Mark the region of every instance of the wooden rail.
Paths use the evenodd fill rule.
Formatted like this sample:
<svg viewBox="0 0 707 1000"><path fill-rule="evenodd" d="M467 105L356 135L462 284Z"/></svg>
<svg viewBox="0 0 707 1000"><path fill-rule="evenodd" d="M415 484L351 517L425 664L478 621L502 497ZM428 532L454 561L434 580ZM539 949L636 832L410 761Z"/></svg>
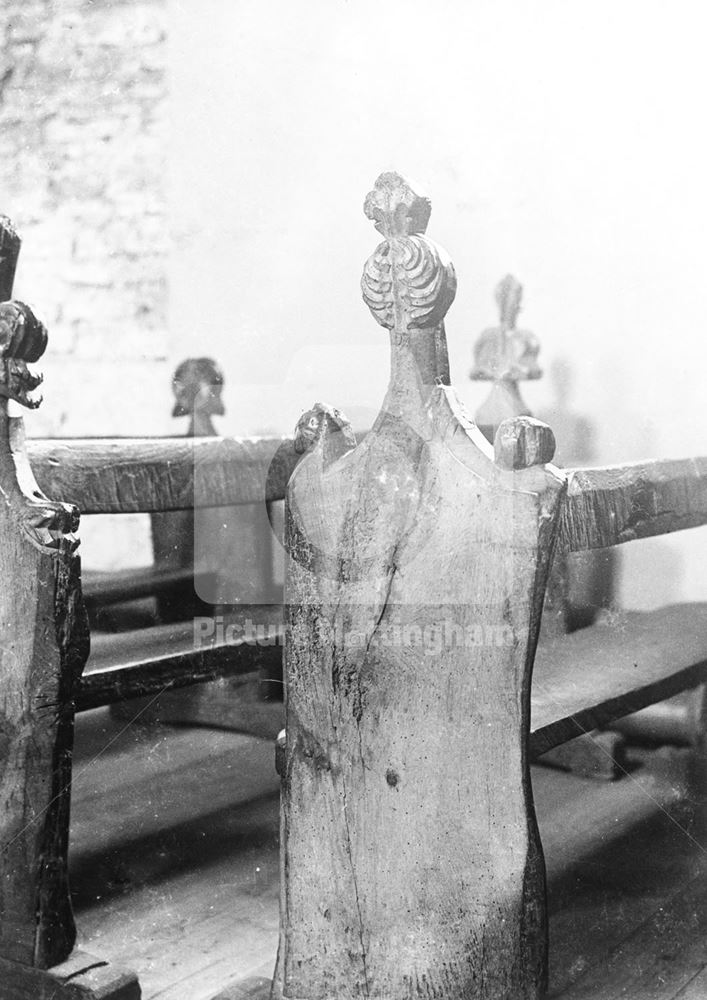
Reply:
<svg viewBox="0 0 707 1000"><path fill-rule="evenodd" d="M70 496L83 514L155 512L256 503L283 499L287 482L299 458L291 438L166 438L145 439L71 439L35 440L28 442L28 453L34 474L41 488L59 496Z"/></svg>
<svg viewBox="0 0 707 1000"><path fill-rule="evenodd" d="M637 539L659 535L707 524L707 457L676 460L655 461L600 468L568 470L569 482L566 502L563 508L557 545L564 551L575 551L612 546Z"/></svg>
<svg viewBox="0 0 707 1000"><path fill-rule="evenodd" d="M271 672L279 670L282 654L283 628L281 607L261 605L242 609L239 616L219 620L218 629L209 629L209 619L203 619L208 635L201 635L198 622L190 620L182 624L157 626L125 633L94 635L89 663L81 678L76 695L76 710L81 711L134 698L138 698L221 678L228 678L255 672L262 666ZM257 622L261 629L267 628L267 642L258 642L257 630L249 622Z"/></svg>

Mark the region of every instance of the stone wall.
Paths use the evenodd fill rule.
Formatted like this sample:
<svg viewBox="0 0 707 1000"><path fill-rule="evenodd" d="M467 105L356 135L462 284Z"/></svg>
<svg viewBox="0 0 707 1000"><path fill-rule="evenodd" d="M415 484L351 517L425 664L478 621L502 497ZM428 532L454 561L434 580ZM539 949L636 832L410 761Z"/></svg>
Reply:
<svg viewBox="0 0 707 1000"><path fill-rule="evenodd" d="M38 435L164 433L170 397L167 362L167 239L165 175L166 91L166 0L5 0L0 11L2 58L0 65L0 211L14 219L24 241L14 294L34 304L50 330L50 345L44 362L45 400L40 410L28 419L28 432Z"/></svg>

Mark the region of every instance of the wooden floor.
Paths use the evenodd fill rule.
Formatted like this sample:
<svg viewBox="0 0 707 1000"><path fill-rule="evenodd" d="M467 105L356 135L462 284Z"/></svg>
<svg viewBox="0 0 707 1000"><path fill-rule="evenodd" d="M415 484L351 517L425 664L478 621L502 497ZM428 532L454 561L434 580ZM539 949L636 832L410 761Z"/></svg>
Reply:
<svg viewBox="0 0 707 1000"><path fill-rule="evenodd" d="M145 1000L208 1000L223 989L227 1000L264 997L275 959L278 919L278 789L272 742L228 732L193 728L180 730L115 723L104 709L79 716L73 796L71 874L81 946L92 954L135 969L139 975ZM630 773L616 783L597 782L542 768L533 769L536 804L547 861L551 920L551 997L572 1000L707 1000L707 866L704 782L689 771L693 766L686 751L665 750L633 753Z"/></svg>

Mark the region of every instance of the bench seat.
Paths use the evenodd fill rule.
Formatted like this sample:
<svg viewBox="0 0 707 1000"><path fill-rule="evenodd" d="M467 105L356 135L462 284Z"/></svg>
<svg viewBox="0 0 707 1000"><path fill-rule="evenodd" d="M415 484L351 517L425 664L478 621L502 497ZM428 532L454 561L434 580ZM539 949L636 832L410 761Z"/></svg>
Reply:
<svg viewBox="0 0 707 1000"><path fill-rule="evenodd" d="M532 681L530 755L533 761L554 747L703 682L707 681L707 603L674 604L651 612L618 613L596 625L538 644ZM250 674L262 667L279 669L282 655L282 611L278 606L258 607L258 622L267 622L279 639L270 645L256 644L242 636L231 641L217 635L196 650L192 621L114 634L93 634L90 657L80 685L76 708L84 710L128 698L144 696L213 679ZM247 616L242 614L232 622L239 628Z"/></svg>
<svg viewBox="0 0 707 1000"><path fill-rule="evenodd" d="M530 753L532 759L569 740L707 680L707 603L687 603L668 606L649 612L617 613L603 623L539 644L536 655L531 688L531 724Z"/></svg>

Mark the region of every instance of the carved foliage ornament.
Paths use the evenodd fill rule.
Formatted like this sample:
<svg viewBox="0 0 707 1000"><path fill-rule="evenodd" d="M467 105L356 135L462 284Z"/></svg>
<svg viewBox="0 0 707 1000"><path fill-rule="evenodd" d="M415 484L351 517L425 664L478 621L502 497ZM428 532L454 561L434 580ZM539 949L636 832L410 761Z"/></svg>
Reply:
<svg viewBox="0 0 707 1000"><path fill-rule="evenodd" d="M409 182L396 173L383 173L364 201L364 211L385 238L365 264L361 284L363 298L377 322L383 327L402 333L407 329L437 327L443 320L456 294L456 275L452 264L445 251L424 235L431 211L429 199L416 192Z"/></svg>
<svg viewBox="0 0 707 1000"><path fill-rule="evenodd" d="M9 297L0 303L0 467L3 472L3 484L0 491L8 510L12 512L24 536L40 551L54 555L73 551L79 542L73 535L79 524L79 513L74 505L53 501L44 496L37 486L26 454L23 421L19 418L8 418L4 399L10 399L33 410L41 404L41 397L35 398L30 395L44 380L28 370L27 364L38 361L45 351L48 339L47 330L27 304L10 298L15 270L20 248L20 238L9 219L0 216L0 295Z"/></svg>
<svg viewBox="0 0 707 1000"><path fill-rule="evenodd" d="M0 302L0 358L3 362L0 368L0 396L12 399L24 406L32 409L40 406L41 398L32 398L29 394L42 383L43 377L30 372L25 362L36 362L44 353L47 343L47 332L45 327L36 317L30 307L19 301Z"/></svg>

